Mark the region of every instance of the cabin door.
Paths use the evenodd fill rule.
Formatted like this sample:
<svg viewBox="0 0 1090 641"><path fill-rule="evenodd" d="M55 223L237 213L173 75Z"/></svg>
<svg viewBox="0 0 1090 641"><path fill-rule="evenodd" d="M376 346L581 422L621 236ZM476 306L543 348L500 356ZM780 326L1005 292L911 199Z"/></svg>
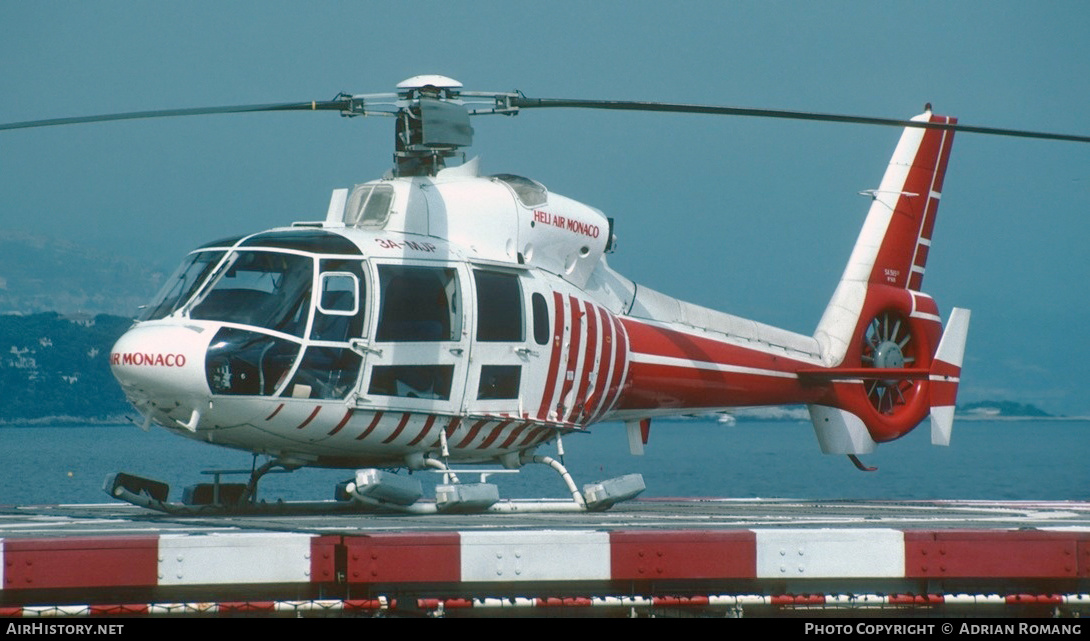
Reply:
<svg viewBox="0 0 1090 641"><path fill-rule="evenodd" d="M461 406L465 388L468 345L466 325L464 272L457 266L446 264L376 264L377 297L376 318L369 342L356 344L357 351L365 353L366 357L358 393L359 403L385 410L426 413L455 414Z"/></svg>

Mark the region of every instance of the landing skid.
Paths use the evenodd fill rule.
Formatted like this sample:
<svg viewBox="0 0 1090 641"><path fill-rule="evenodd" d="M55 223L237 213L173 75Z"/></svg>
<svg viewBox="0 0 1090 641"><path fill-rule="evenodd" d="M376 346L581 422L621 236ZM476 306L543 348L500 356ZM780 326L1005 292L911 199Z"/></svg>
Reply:
<svg viewBox="0 0 1090 641"><path fill-rule="evenodd" d="M348 501L247 501L237 502L230 499L242 496L247 484L219 484L214 493L219 500L208 500L209 493L204 488L209 484L187 487L181 502L168 500L169 488L167 484L125 473L116 473L107 476L103 489L112 497L140 507L172 515L186 516L296 514L334 514L358 512L363 511Z"/></svg>
<svg viewBox="0 0 1090 641"><path fill-rule="evenodd" d="M634 498L646 488L641 474L631 474L584 486L580 492L563 465L550 457L536 456L527 462L547 465L560 474L572 496L572 500L500 500L497 485L483 482L475 483L449 482L436 486L436 500L432 502L421 501L422 487L416 479L375 469L358 470L353 482L347 484L344 490L354 501L383 511L414 514L497 513L528 512L598 512L607 510L615 504ZM445 476L456 478L457 473L486 475L494 471L444 469Z"/></svg>
<svg viewBox="0 0 1090 641"><path fill-rule="evenodd" d="M641 475L633 474L586 485L580 491L562 463L548 456L536 456L524 462L546 465L558 473L572 495L572 499L500 500L497 486L483 481L490 474L512 470L455 470L432 458L426 463L444 475L444 482L436 487L435 501L422 500L423 490L417 479L372 468L358 470L354 478L338 487L336 501L284 501L268 502L255 500L257 484L262 476L278 467L290 472L293 467L276 461L271 461L252 471L249 484L221 483L219 478L225 474L248 472L244 470L214 470L214 483L187 487L182 502L168 501L169 485L122 472L107 476L103 489L112 497L140 507L174 515L338 514L346 513L435 514L600 512L640 494L646 488ZM480 483L459 483L457 474L482 474Z"/></svg>

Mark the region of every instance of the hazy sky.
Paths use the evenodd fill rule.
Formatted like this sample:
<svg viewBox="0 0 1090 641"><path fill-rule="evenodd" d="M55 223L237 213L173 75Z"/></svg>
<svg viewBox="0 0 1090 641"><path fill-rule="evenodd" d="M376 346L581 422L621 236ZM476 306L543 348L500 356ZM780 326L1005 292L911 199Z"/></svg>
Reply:
<svg viewBox="0 0 1090 641"><path fill-rule="evenodd" d="M931 101L936 111L972 124L1090 134L1090 5L1084 2L436 2L57 2L6 0L0 7L0 122L151 109L330 99L338 92L380 92L417 73L442 73L480 90L521 89L527 96L655 100L910 117ZM507 118L478 118L475 147L486 171L526 174L615 218L620 242L610 264L636 281L695 302L810 334L837 281L869 204L859 191L877 186L899 134L895 129L716 117L544 110ZM330 189L377 178L391 165L392 122L302 113L204 117L60 127L0 133L0 228L61 237L170 268L192 247L216 238L324 216ZM1000 397L1036 403L1053 412L1090 414L1090 313L1090 145L959 135L955 142L924 286L946 315L954 304L974 310L961 401Z"/></svg>

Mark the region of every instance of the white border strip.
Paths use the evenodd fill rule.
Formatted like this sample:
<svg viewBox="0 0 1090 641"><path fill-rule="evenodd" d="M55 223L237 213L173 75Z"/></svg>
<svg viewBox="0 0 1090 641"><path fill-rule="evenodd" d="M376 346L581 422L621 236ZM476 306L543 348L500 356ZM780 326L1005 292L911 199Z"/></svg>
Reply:
<svg viewBox="0 0 1090 641"><path fill-rule="evenodd" d="M799 378L796 373L703 361L698 361L682 358L634 352L630 356L630 362L644 364L657 365L722 372L793 379Z"/></svg>

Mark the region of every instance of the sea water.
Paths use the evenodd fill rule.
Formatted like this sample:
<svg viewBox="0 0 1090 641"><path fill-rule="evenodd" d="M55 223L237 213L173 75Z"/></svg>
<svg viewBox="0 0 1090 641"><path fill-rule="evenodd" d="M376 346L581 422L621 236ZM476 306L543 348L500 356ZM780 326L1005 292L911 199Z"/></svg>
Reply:
<svg viewBox="0 0 1090 641"><path fill-rule="evenodd" d="M931 447L927 423L898 442L881 445L874 454L859 457L878 471L861 473L845 456L821 455L810 424L799 421L743 421L729 426L710 420L654 421L644 456L631 456L623 424L601 424L584 433L563 437L564 461L578 485L636 472L642 474L647 488L642 497L728 497L732 498L1082 500L1090 500L1090 423L1081 421L1028 420L956 421L951 447ZM202 469L251 469L250 454L192 441L156 427L145 433L133 425L0 427L0 505L109 502L101 486L108 473L122 471L170 483L172 500L179 500L183 486L212 480ZM261 481L262 499L309 500L332 498L335 484L352 476L352 470L304 469L288 474L270 474ZM494 473L488 480L497 484L502 498L567 497L558 475L543 466L531 464L518 474ZM429 472L416 472L428 497L440 476ZM539 447L539 453L557 457L555 443ZM479 481L477 474L462 473L462 481ZM245 475L224 480L242 482Z"/></svg>

